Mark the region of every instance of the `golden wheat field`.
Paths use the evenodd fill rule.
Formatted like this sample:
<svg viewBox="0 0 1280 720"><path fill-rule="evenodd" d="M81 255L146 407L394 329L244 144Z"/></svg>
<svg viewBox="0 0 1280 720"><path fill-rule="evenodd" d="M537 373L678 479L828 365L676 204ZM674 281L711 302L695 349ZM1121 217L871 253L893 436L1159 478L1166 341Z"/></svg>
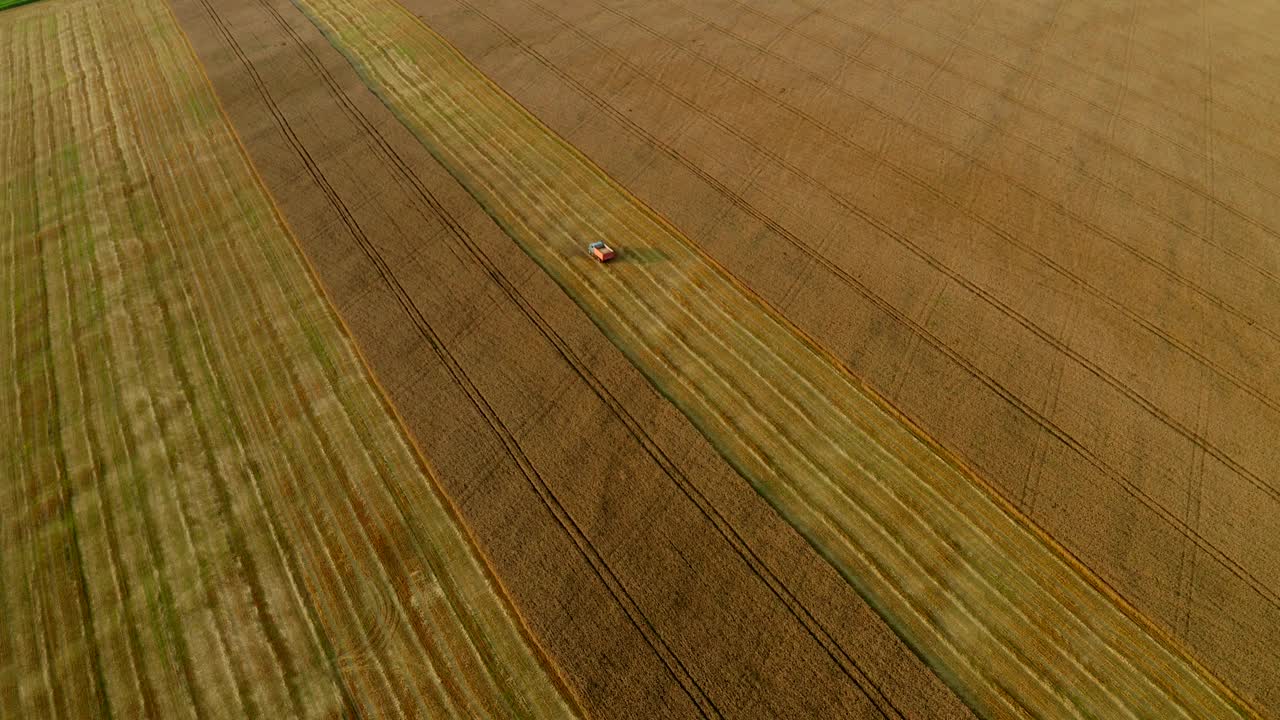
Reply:
<svg viewBox="0 0 1280 720"><path fill-rule="evenodd" d="M1280 219L1274 34L1280 11L1263 3L803 0L36 0L0 10L0 349L5 361L0 594L0 717L453 717L1280 718ZM598 240L618 251L606 264L586 252Z"/></svg>

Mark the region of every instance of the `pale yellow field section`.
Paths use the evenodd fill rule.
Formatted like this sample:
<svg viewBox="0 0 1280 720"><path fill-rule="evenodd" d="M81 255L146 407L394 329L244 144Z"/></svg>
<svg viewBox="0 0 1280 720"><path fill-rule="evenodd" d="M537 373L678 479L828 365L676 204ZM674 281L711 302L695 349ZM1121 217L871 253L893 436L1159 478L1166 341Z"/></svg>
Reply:
<svg viewBox="0 0 1280 720"><path fill-rule="evenodd" d="M193 53L162 0L49 0L0 13L0 418L0 696L2 718L566 717L574 714L383 400L235 138Z"/></svg>
<svg viewBox="0 0 1280 720"><path fill-rule="evenodd" d="M968 702L985 717L1225 718L1251 715L1229 691L1128 612L1047 541L895 416L834 361L700 252L693 244L540 123L465 60L441 37L391 0L297 0L335 45L349 57L372 86L507 231L788 520L806 536ZM587 257L586 245L602 239L621 249L618 261L600 266Z"/></svg>

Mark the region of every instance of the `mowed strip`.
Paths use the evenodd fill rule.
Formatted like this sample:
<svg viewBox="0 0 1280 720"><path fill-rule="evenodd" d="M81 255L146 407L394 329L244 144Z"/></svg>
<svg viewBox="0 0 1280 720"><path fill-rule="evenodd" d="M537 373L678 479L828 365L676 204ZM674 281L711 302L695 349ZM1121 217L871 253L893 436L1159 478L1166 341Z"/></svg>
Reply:
<svg viewBox="0 0 1280 720"><path fill-rule="evenodd" d="M163 1L50 0L0 15L0 362L0 412L7 422L0 454L0 718L315 717L564 717L576 714L534 649L372 382L237 142L192 51Z"/></svg>
<svg viewBox="0 0 1280 720"><path fill-rule="evenodd" d="M438 35L391 0L295 0L365 76L368 82L520 245L559 283L649 378L683 410L729 460L814 544L975 708L989 717L1229 717L1250 715L1223 686L1152 634L1082 575L1042 538L903 424L835 363L716 266L688 241L499 90ZM599 238L621 247L620 260L600 267L585 255L586 244Z"/></svg>

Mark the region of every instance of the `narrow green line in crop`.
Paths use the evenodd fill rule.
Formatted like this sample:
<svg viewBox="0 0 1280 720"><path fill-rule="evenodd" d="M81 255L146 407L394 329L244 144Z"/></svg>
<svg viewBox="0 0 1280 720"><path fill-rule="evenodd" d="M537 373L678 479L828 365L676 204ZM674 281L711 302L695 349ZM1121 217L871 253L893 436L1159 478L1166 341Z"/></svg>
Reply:
<svg viewBox="0 0 1280 720"><path fill-rule="evenodd" d="M35 2L38 0L0 0L0 11Z"/></svg>

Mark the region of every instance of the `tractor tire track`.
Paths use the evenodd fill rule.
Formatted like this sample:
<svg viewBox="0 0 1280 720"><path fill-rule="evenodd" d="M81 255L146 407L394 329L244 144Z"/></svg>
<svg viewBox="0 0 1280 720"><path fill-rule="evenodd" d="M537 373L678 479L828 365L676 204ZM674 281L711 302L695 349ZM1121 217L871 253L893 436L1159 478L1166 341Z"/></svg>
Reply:
<svg viewBox="0 0 1280 720"><path fill-rule="evenodd" d="M793 33L849 59L852 63L877 72L938 101L995 132L1022 143L1066 169L1082 174L1095 184L1113 191L1150 212L1154 217L1175 227L1218 250L1273 283L1280 284L1280 275L1242 253L1219 242L1206 233L1177 218L1167 214L1156 206L1138 197L1133 191L1082 167L1074 167L1069 159L1044 147L1031 138L1016 134L1010 129L976 113L920 84L873 63L851 54L843 48L812 34L792 29ZM1120 146L1109 135L1070 125L1064 119L1009 95L1001 89L983 84L950 68L948 62L922 58L942 72L949 73L990 90L1009 102L1049 121L1060 124L1155 173L1167 178L1203 199L1220 207L1275 239L1280 240L1280 232L1221 199L1209 189L1203 188L1154 165L1149 161ZM1259 189L1280 200L1280 193L1230 167L1222 167L1224 171L1256 185ZM726 0L756 16L782 26L782 21L758 10L743 0ZM747 41L721 25L690 11L705 22L742 41ZM1189 154L1202 159L1206 157L1204 152L1177 145ZM1118 104L1112 115L1112 125L1120 117ZM1038 74L1033 80L1038 83L1046 81Z"/></svg>
<svg viewBox="0 0 1280 720"><path fill-rule="evenodd" d="M843 208L896 241L900 245L974 294L1060 352L1065 353L1091 373L1140 405L1173 430L1205 448L1211 456L1228 466L1243 479L1280 503L1280 489L1272 485L1185 425L1173 419L1129 386L1077 352L1065 346L1048 331L996 298L898 231L866 212L807 173L751 140L700 106L678 95L626 59L619 56L621 62L633 68L635 72L671 94L679 101L704 115L709 121L821 191ZM1093 286L1064 268L1060 268L1077 286L1090 291L1105 304L1140 323L1142 327L1200 363L1206 365L1256 399L1280 412L1280 404L1197 351L1163 332L1160 328L1141 318L1124 304L1099 294ZM558 16L531 0L525 0L557 19L560 23L613 55L617 53ZM1008 239L1014 245L1021 243Z"/></svg>
<svg viewBox="0 0 1280 720"><path fill-rule="evenodd" d="M651 315L656 315L655 309L651 307L642 307L639 313L629 313L622 309L616 309L615 314L621 318L624 318L623 322L626 323L625 318L631 316L641 317ZM787 438L788 434L780 426L772 425L765 430L765 437L777 436ZM751 411L754 415L767 423L768 422L763 411L753 405L749 399L743 397L742 399L746 402L748 406L753 408ZM638 342L643 342L641 333L637 331L634 324L627 323L630 327L631 334L635 337ZM660 360L669 367L674 367L674 361L670 357ZM786 441L791 445L792 449L804 455L804 452L791 440ZM496 137L493 130L489 129L484 132L483 137L489 138ZM721 371L713 371L713 376L726 374L733 375L732 371L719 370ZM531 198L526 198L527 202L525 204L526 207L533 207L537 205ZM757 456L762 456L768 453L758 447L754 452ZM710 298L705 298L706 302L701 303L703 306L714 305L714 301ZM802 375L797 375L800 384L808 386ZM677 333L676 340L682 345L687 345L687 341L682 340ZM634 294L628 292L628 288L621 287L617 289L625 294ZM729 315L724 318L732 324L736 324L736 321ZM711 332L710 328L702 327L702 334L708 334ZM725 417L722 410L717 411L713 409L713 412L717 412L723 420ZM815 465L810 468L821 475L821 471ZM729 348L722 346L721 349L733 354L733 351ZM762 376L757 374L757 380L761 382L765 382ZM730 387L726 386L726 388L731 394L735 391ZM792 409L801 412L797 406L792 404ZM661 295L662 289L655 285L655 288ZM704 355L704 357L714 357L715 351L710 355ZM966 612L972 613L974 608L968 608ZM750 336L751 340L759 341L754 336ZM644 274L648 274L642 269L638 271ZM818 397L819 402L826 398ZM1026 616L1022 616L1023 621L1027 620ZM809 423L812 428L813 424L810 419ZM604 302L609 303L601 298L597 298ZM946 512L946 509L940 509L941 512ZM636 237L637 242L640 242L640 238ZM732 423L732 421L725 419L726 422ZM357 23L361 19L354 19ZM517 194L523 191L516 190ZM846 455L845 460L850 460ZM1067 608L1069 614L1072 611ZM1071 662L1069 656L1067 661ZM548 268L552 273L554 271ZM617 292L612 295L616 296ZM693 320L696 324L696 319ZM963 601L960 602L963 606ZM1096 681L1096 678L1091 681Z"/></svg>

